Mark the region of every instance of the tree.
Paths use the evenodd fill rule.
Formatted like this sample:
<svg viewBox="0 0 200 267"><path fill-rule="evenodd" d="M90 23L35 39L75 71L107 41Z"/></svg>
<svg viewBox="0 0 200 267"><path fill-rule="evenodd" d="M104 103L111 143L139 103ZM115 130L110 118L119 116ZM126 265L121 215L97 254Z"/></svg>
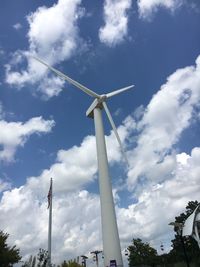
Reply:
<svg viewBox="0 0 200 267"><path fill-rule="evenodd" d="M63 264L62 262L60 266L57 267L82 267L82 265L81 265L74 260L75 261L69 260L67 263L64 259Z"/></svg>
<svg viewBox="0 0 200 267"><path fill-rule="evenodd" d="M184 257L187 257L189 262L193 261L200 264L200 257L199 248L197 243L191 236L185 237L181 237L177 227L174 227L175 234L175 238L171 241L173 249L170 251L169 256L170 259L173 259L173 262L183 261L187 259ZM193 212L200 203L197 201L191 201L187 204L185 212L180 214L179 216L175 217L175 222L183 225L185 221ZM185 248L186 254L186 256L184 252L184 248Z"/></svg>
<svg viewBox="0 0 200 267"><path fill-rule="evenodd" d="M48 251L45 250L40 248L38 253L36 258L36 256L32 257L34 256L31 255L28 261L24 262L25 263L21 266L23 267L46 267L48 266L47 262L48 258Z"/></svg>
<svg viewBox="0 0 200 267"><path fill-rule="evenodd" d="M45 250L40 248L39 251L38 256L37 254L38 263L38 267L47 267L48 259L48 251Z"/></svg>
<svg viewBox="0 0 200 267"><path fill-rule="evenodd" d="M34 256L31 255L28 261L24 262L25 263L21 266L24 267L36 267L36 256L32 257Z"/></svg>
<svg viewBox="0 0 200 267"><path fill-rule="evenodd" d="M155 266L155 265L158 260L158 258L157 251L153 248L147 243L143 243L141 239L137 238L138 239L133 239L132 243L133 244L128 247L129 253L128 262L129 260L129 267L132 267L138 265L138 266L144 264L152 266L152 267Z"/></svg>
<svg viewBox="0 0 200 267"><path fill-rule="evenodd" d="M19 249L16 248L16 246L10 247L8 246L7 241L9 234L5 233L2 232L4 231L0 231L0 266L3 267L9 267L13 266L14 263L18 263L20 261L21 257L19 253Z"/></svg>
<svg viewBox="0 0 200 267"><path fill-rule="evenodd" d="M81 265L74 260L75 261L69 260L68 263L65 259L61 264L56 267L82 267L82 265Z"/></svg>

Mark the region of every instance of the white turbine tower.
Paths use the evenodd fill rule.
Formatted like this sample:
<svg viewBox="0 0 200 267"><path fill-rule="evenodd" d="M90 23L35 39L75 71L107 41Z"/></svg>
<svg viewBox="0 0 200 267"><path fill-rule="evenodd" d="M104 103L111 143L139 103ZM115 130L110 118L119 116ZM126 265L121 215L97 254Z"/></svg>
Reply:
<svg viewBox="0 0 200 267"><path fill-rule="evenodd" d="M126 161L127 161L117 130L111 115L107 106L106 101L109 98L125 91L132 88L133 85L117 90L107 94L100 95L91 90L72 79L66 75L57 70L38 58L33 57L38 61L44 65L58 75L58 76L72 84L90 96L95 98L88 110L87 109L86 115L89 117L94 118L95 129L96 139L97 155L99 176L99 186L100 194L101 212L102 234L103 242L104 264L106 266L117 266L122 267L123 265L120 243L117 224L114 203L113 199L111 181L109 175L107 154L105 140L103 124L101 111L104 109L107 115L109 120L117 139L122 152L124 156Z"/></svg>

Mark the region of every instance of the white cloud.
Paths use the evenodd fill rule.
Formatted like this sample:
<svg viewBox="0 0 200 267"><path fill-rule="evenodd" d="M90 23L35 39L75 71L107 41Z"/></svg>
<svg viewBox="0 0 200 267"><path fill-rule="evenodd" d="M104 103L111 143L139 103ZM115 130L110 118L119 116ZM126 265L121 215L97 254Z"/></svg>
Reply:
<svg viewBox="0 0 200 267"><path fill-rule="evenodd" d="M9 182L3 180L5 179L0 179L0 193L7 190L11 188L11 183Z"/></svg>
<svg viewBox="0 0 200 267"><path fill-rule="evenodd" d="M172 236L172 230L168 225L169 222L174 220L174 217L181 213L184 209L188 201L198 199L200 189L198 183L200 172L199 162L200 154L200 148L197 147L192 150L191 155L187 155L188 161L183 163L177 162L173 178L165 181L161 184L147 186L141 193L138 198L138 202L130 205L126 208L116 208L121 240L121 244L123 249L129 245L133 237L138 237L151 242L155 246L160 246L160 242ZM53 220L53 229L52 242L53 262L59 263L65 259L72 259L83 254L90 256L90 251L96 249L102 249L101 234L99 197L84 190L63 191L62 193L55 188L59 182L59 177L54 177ZM0 203L0 209L1 215L0 219L1 229L10 233L10 243L15 244L20 247L22 255L26 257L31 254L36 254L39 247L47 248L48 215L46 194L47 196L49 181L48 179L44 191L40 193L40 183L34 188L30 182L21 187L13 189L4 193ZM13 218L18 218L13 225ZM67 179L62 182L68 183ZM82 148L79 149L83 152ZM41 178L37 178L41 181Z"/></svg>
<svg viewBox="0 0 200 267"><path fill-rule="evenodd" d="M84 12L80 7L81 0L77 0L73 1L69 0L59 0L58 3L48 8L44 6L38 8L35 12L28 15L27 18L29 25L29 31L27 35L29 42L29 49L26 51L16 51L13 55L13 59L10 63L6 65L6 82L11 85L16 85L20 88L24 87L27 83L34 84L39 84L38 89L40 91L48 98L49 98L60 93L64 82L46 73L47 69L43 66L31 58L30 56L35 54L45 60L50 64L54 65L70 58L76 50L79 40L77 22L79 18L83 16ZM16 71L16 66L22 71ZM27 67L25 70L24 66L27 62Z"/></svg>
<svg viewBox="0 0 200 267"><path fill-rule="evenodd" d="M152 15L154 13L159 9L157 8L163 7L170 10L170 11L174 11L177 8L182 5L184 0L138 0L138 7L140 16L145 19L149 19Z"/></svg>
<svg viewBox="0 0 200 267"><path fill-rule="evenodd" d="M116 45L122 42L125 38L127 34L128 30L128 16L127 12L131 7L131 0L121 0L117 1L111 0L105 0L104 5L104 17L105 25L99 29L99 35L100 41L111 47Z"/></svg>
<svg viewBox="0 0 200 267"><path fill-rule="evenodd" d="M28 16L28 20L30 27L28 34L29 41L30 45L30 50L35 52L43 58L48 60L51 64L57 63L69 58L74 50L77 46L76 42L78 37L78 29L76 25L77 21L79 17L79 12L78 7L82 0L77 0L73 1L69 0L59 0L58 3L49 8L45 7L41 7L37 9L37 11L33 13Z"/></svg>
<svg viewBox="0 0 200 267"><path fill-rule="evenodd" d="M178 162L178 157L181 155L177 155L176 165L173 176L159 184L151 185L146 184L145 188L139 193L138 200L135 204L132 204L126 208L118 209L118 217L121 235L122 244L126 245L132 238L139 237L151 243L155 247L159 250L160 243L162 242L166 243L166 250L170 250L170 245L169 241L173 238L173 229L168 226L169 223L174 220L176 216L183 212L188 202L192 200L199 200L199 192L200 188L199 183L200 168L198 163L200 156L200 148L198 146L192 150L191 155L187 155L188 161L183 163ZM135 197L134 193L132 197Z"/></svg>
<svg viewBox="0 0 200 267"><path fill-rule="evenodd" d="M55 177L55 185L54 190L57 192L63 192L75 190L80 187L89 182L93 180L96 172L96 162L95 143L95 139L93 135L84 139L79 147L75 146L68 150L67 151L63 150L58 151L57 155L57 159L55 163L48 169L43 170L40 176L36 177L30 177L28 180L29 187L33 189L38 188L38 193L44 193L47 187L49 181L49 177ZM93 157L90 155L94 155Z"/></svg>
<svg viewBox="0 0 200 267"><path fill-rule="evenodd" d="M81 146L74 146L67 150L59 150L57 154L56 162L47 169L43 170L39 176L35 177L29 177L28 180L29 187L35 190L37 187L37 192L40 194L44 193L49 182L49 177L55 177L56 181L54 190L58 193L75 190L92 181L96 178L97 167L96 154L96 141L94 136L86 136L80 145ZM108 157L111 164L121 161L121 153L115 136L113 132L108 136L106 136L106 141L108 153ZM119 127L118 131L122 141L127 137L128 133L125 121L125 124Z"/></svg>
<svg viewBox="0 0 200 267"><path fill-rule="evenodd" d="M135 202L127 208L118 209L119 223L122 235L122 244L127 244L128 240L134 237L139 237L151 242L151 244L158 248L161 241L166 242L166 250L170 249L169 241L172 236L172 230L167 224L183 211L187 203L192 200L199 200L199 182L200 168L198 163L200 158L200 147L193 148L190 155L184 152L178 154L172 147L178 143L184 130L190 126L199 116L197 107L199 107L200 101L200 93L199 89L200 79L200 56L196 61L196 66L191 66L178 70L168 77L167 81L153 97L146 109L143 112L142 118L135 118L135 125L131 128L131 124L127 125L131 137L133 133L139 135L133 139L134 145L133 151L128 155L132 166L129 170L127 184Z"/></svg>
<svg viewBox="0 0 200 267"><path fill-rule="evenodd" d="M59 264L61 260L74 258L79 255L86 254L90 256L89 251L96 249L102 249L101 236L100 216L99 197L79 188L92 181L96 178L97 167L95 137L93 136L87 136L79 146L75 146L68 150L58 150L56 162L48 169L43 170L40 176L27 178L27 183L23 186L19 188L15 188L9 191L4 191L0 204L0 212L2 215L0 219L1 228L10 234L10 242L16 244L21 250L23 256L25 257L31 254L36 254L39 247L46 248L47 244L48 212L46 209L47 205L46 197L49 185L49 178L53 177L53 192L54 197L53 206L53 260ZM120 157L120 153L118 145L113 132L105 138L109 149L108 157L111 162L119 161ZM127 136L126 127L127 122L118 128L122 141ZM17 222L13 224L8 223L13 217L18 218ZM21 228L22 222L25 227ZM84 243L87 239L87 245ZM34 239L37 235L37 240Z"/></svg>
<svg viewBox="0 0 200 267"><path fill-rule="evenodd" d="M100 242L100 233L99 199L97 196L88 194L88 192L83 190L84 191L76 191L72 193L63 194L58 197L54 193L53 204L52 254L54 262L61 263L61 261L67 258L71 259L75 257L89 252L91 248L95 248ZM1 216L0 220L1 228L6 232L10 233L10 237L9 241L21 249L21 253L25 257L31 254L37 254L39 247L46 248L47 246L48 222L48 214L46 197L40 200L35 196L36 191L31 191L28 185L5 192L1 200L0 208ZM8 222L13 220L13 218L17 218L14 224Z"/></svg>
<svg viewBox="0 0 200 267"><path fill-rule="evenodd" d="M57 78L54 74L54 76L51 76L51 78L47 77L46 78L41 80L38 87L38 91L42 93L44 99L48 99L54 96L57 96L61 91L64 84L64 80L63 82L58 76Z"/></svg>
<svg viewBox="0 0 200 267"><path fill-rule="evenodd" d="M173 230L167 224L183 211L188 201L193 200L199 200L199 183L200 169L199 165L200 153L200 147L194 147L189 155L182 150L178 155L172 146L178 142L184 129L190 126L193 121L197 116L194 111L200 102L200 93L199 89L200 79L200 56L196 61L196 65L177 70L168 77L167 81L153 97L146 109L138 108L133 117L129 116L119 128L120 135L123 141L129 141L128 147L134 143L135 147L129 153L129 159L132 166L128 174L128 184L133 201L127 208L116 207L120 234L123 248L130 244L132 237L139 237L151 242L155 246L160 245L160 241L171 238ZM4 230L11 234L10 241L20 247L23 255L33 254L37 252L38 248L47 246L48 211L46 209L46 196L48 189L50 176L54 178L54 198L53 211L54 215L53 232L53 261L59 263L63 259L70 259L82 254L88 254L93 249L101 249L100 218L99 201L98 197L82 189L83 185L95 179L97 169L95 155L95 136L87 136L79 146L75 146L68 150L59 150L57 156L57 160L50 168L45 170L37 177L29 177L26 184L19 188L15 188L9 191L5 191L0 203L0 224ZM120 161L120 154L112 132L106 138L108 145L108 152L111 163ZM115 189L116 203L120 203L119 198L120 192ZM18 218L14 225L13 218Z"/></svg>
<svg viewBox="0 0 200 267"><path fill-rule="evenodd" d="M13 28L16 30L20 30L22 27L23 26L19 23L17 23L13 25Z"/></svg>
<svg viewBox="0 0 200 267"><path fill-rule="evenodd" d="M141 120L137 124L137 128L139 132L136 147L129 155L130 160L133 167L130 169L128 177L128 184L130 188L133 188L139 179L144 179L144 177L157 182L161 181L167 178L174 169L176 160L175 159L175 152L172 147L177 143L182 133L192 122L192 118L198 118L198 114L195 114L195 107L200 105L200 93L199 89L200 79L200 57L198 57L196 61L196 66L185 67L176 71L168 77L166 84L162 85L160 90L155 94L147 107Z"/></svg>
<svg viewBox="0 0 200 267"><path fill-rule="evenodd" d="M31 119L24 123L20 122L8 122L4 120L0 120L0 144L2 148L0 151L0 160L9 162L13 160L16 151L19 146L23 146L24 144L31 135L35 133L37 134L50 132L55 123L54 122L53 120L45 120L41 117L36 117Z"/></svg>

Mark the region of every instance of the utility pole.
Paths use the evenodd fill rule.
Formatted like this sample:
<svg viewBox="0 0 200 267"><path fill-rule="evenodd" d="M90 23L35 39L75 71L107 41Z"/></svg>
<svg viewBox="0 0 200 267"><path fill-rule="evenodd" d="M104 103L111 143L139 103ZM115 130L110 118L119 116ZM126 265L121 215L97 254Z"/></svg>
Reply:
<svg viewBox="0 0 200 267"><path fill-rule="evenodd" d="M165 267L165 259L163 255L164 253L164 244L163 246L162 242L160 246L162 254L161 257L163 264L164 267Z"/></svg>
<svg viewBox="0 0 200 267"><path fill-rule="evenodd" d="M97 267L99 267L98 256L99 253L102 253L102 251L100 251L96 250L89 253L94 254L95 259Z"/></svg>
<svg viewBox="0 0 200 267"><path fill-rule="evenodd" d="M86 260L89 258L87 256L83 255L81 255L82 261L82 266L85 267L86 267Z"/></svg>

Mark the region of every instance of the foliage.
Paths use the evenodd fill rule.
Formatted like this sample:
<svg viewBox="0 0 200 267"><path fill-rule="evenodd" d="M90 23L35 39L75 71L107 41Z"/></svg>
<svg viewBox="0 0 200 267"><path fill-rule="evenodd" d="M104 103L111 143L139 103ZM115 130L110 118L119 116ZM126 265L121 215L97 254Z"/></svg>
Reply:
<svg viewBox="0 0 200 267"><path fill-rule="evenodd" d="M37 257L39 264L38 262L38 267L47 267L48 259L48 251L45 250L40 248Z"/></svg>
<svg viewBox="0 0 200 267"><path fill-rule="evenodd" d="M48 251L45 250L40 248L38 253L36 258L36 256L30 256L29 260L23 263L22 267L48 267Z"/></svg>
<svg viewBox="0 0 200 267"><path fill-rule="evenodd" d="M182 237L182 241L180 235L178 232L178 228L174 227L175 234L175 238L171 241L172 243L172 249L169 254L170 258L173 259L173 262L177 262L183 260L185 260L184 250L183 246L185 247L186 253L186 257L188 258L189 262L193 261L194 262L198 262L200 265L200 255L198 245L196 241L191 237ZM181 224L184 224L185 220L189 217L188 216L192 214L195 209L200 203L197 201L191 201L187 204L185 212L180 214L179 216L175 217L175 222L177 222Z"/></svg>
<svg viewBox="0 0 200 267"><path fill-rule="evenodd" d="M34 256L31 255L28 261L23 264L22 267L36 267L36 256L32 257Z"/></svg>
<svg viewBox="0 0 200 267"><path fill-rule="evenodd" d="M10 247L7 244L7 240L9 236L9 234L5 233L2 232L4 231L0 231L0 266L3 267L8 267L13 266L14 263L18 263L20 261L21 257L19 253L19 249L16 248L16 246Z"/></svg>
<svg viewBox="0 0 200 267"><path fill-rule="evenodd" d="M129 257L128 259L129 263L129 267L144 265L152 266L161 265L161 266L166 264L182 262L193 262L196 266L200 266L200 257L199 248L197 242L191 237L182 237L180 231L181 229L176 226L174 229L175 233L175 237L172 241L172 250L168 253L160 255L157 255L157 251L153 248L152 249L148 243L143 243L141 239L137 238L138 239L133 239L132 244L128 248L129 252ZM175 223L179 223L180 225L184 225L185 220L191 215L196 208L200 203L197 201L189 201L183 214L182 212L179 216L175 217Z"/></svg>
<svg viewBox="0 0 200 267"><path fill-rule="evenodd" d="M74 261L71 260L67 262L65 260L63 263L62 262L60 266L57 267L82 267L82 265L81 265L74 260Z"/></svg>
<svg viewBox="0 0 200 267"><path fill-rule="evenodd" d="M153 248L147 243L143 243L141 239L137 238L138 239L133 239L132 243L133 244L128 247L129 253L128 262L129 260L129 267L132 267L138 265L147 264L145 265L155 266L155 265L157 261L157 251Z"/></svg>
<svg viewBox="0 0 200 267"><path fill-rule="evenodd" d="M22 267L49 267L48 264L48 251L45 250L40 248L38 253L37 256L30 256L29 260L23 263ZM74 260L70 260L67 262L68 261L64 261L59 265L56 267L81 267L83 266L79 264ZM55 265L53 264L50 265L53 267L55 267Z"/></svg>

